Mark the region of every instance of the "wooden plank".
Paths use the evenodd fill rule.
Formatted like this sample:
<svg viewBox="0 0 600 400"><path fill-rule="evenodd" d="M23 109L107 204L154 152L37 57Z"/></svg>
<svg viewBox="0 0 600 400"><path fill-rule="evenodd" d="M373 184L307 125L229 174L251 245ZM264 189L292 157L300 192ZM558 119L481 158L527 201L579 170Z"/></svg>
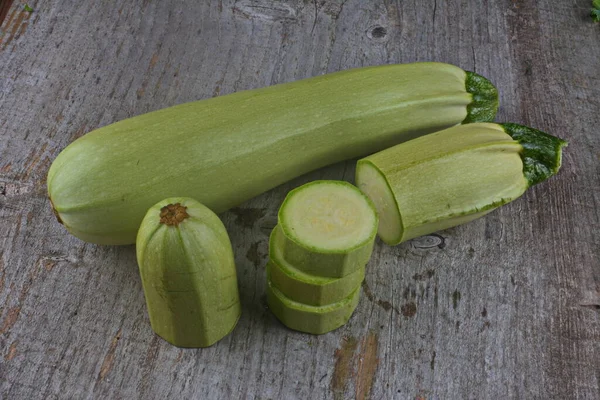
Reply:
<svg viewBox="0 0 600 400"><path fill-rule="evenodd" d="M589 1L392 1L326 0L310 1L222 0L176 3L136 0L115 8L112 2L32 1L33 13L25 13L20 2L13 2L0 32L0 397L14 399L61 398L374 398L494 398L600 399L600 232L599 105L600 29L587 18ZM489 77L500 88L502 105L497 120L524 123L570 139L560 174L512 203L475 222L389 248L379 241L367 272L358 309L346 327L319 337L288 331L267 310L264 293L267 240L282 199L291 188L318 178L353 180L353 162L343 163L298 178L222 215L236 254L243 314L235 331L212 348L186 351L173 347L151 334L132 246L104 247L84 243L68 235L54 219L45 192L45 177L51 161L68 143L88 131L126 117L175 104L359 66L428 60L451 62Z"/></svg>

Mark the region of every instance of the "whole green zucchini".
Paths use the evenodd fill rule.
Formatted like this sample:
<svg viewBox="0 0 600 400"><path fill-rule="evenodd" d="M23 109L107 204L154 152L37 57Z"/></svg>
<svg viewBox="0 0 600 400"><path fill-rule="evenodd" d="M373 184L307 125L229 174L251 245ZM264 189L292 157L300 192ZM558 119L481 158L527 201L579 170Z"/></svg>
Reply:
<svg viewBox="0 0 600 400"><path fill-rule="evenodd" d="M179 195L194 198L215 212L222 212L299 175L336 162L367 155L407 140L464 122L493 121L497 108L497 91L486 78L451 65L440 63L415 63L353 69L290 83L179 105L131 118L100 128L78 139L61 152L50 168L48 179L49 194L56 216L72 234L83 240L100 244L127 244L135 242L136 233L147 209L162 199Z"/></svg>

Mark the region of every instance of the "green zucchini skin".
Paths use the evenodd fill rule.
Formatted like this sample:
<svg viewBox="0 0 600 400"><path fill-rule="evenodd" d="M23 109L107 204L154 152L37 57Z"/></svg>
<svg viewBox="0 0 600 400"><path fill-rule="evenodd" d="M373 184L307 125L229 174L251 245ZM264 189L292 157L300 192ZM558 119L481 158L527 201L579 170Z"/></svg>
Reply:
<svg viewBox="0 0 600 400"><path fill-rule="evenodd" d="M308 79L179 105L130 118L95 130L78 139L61 152L51 166L47 179L49 196L56 215L70 233L85 241L100 244L129 244L135 242L136 233L147 209L162 199L175 196L193 197L215 212L222 212L297 176L336 162L367 155L407 140L464 122L492 120L498 105L496 89L488 80L452 65L440 63L414 63L352 69Z"/></svg>
<svg viewBox="0 0 600 400"><path fill-rule="evenodd" d="M360 296L360 287L347 297L339 302L318 307L296 302L288 298L272 285L272 281L267 280L267 304L275 316L288 328L307 333L316 334L324 334L340 327L347 323L355 310L358 304Z"/></svg>
<svg viewBox="0 0 600 400"><path fill-rule="evenodd" d="M231 243L223 223L210 209L190 198L168 198L151 207L143 220L137 236L136 249L138 263L151 325L156 334L175 346L196 348L211 346L233 330L241 314L236 271ZM171 224L165 222L162 211L171 205L184 208L188 216L179 223Z"/></svg>
<svg viewBox="0 0 600 400"><path fill-rule="evenodd" d="M288 263L283 257L281 246L285 241L284 234L280 227L276 225L271 234L269 244L269 260L267 264L267 277L273 285L287 297L292 300L297 302L315 306L321 306L341 301L352 293L361 285L365 275L365 266L341 278L331 278L308 274Z"/></svg>

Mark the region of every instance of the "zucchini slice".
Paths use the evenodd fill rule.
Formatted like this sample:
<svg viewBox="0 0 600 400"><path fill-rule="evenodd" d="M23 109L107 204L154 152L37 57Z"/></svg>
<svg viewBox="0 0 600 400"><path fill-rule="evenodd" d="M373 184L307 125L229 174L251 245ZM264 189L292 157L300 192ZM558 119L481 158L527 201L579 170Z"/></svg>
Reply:
<svg viewBox="0 0 600 400"><path fill-rule="evenodd" d="M271 281L267 281L267 302L274 315L288 328L307 333L316 334L323 334L329 332L342 326L349 320L357 306L359 300L360 288L356 289L351 295L339 302L323 306L312 306L293 301L281 293L278 289L273 286Z"/></svg>
<svg viewBox="0 0 600 400"><path fill-rule="evenodd" d="M278 225L271 233L269 248L269 260L267 266L267 276L275 287L285 296L297 302L315 306L321 306L341 301L355 291L361 284L364 279L365 268L359 268L355 271L341 278L332 278L310 275L296 268L284 260L280 251L283 233Z"/></svg>
<svg viewBox="0 0 600 400"><path fill-rule="evenodd" d="M322 180L308 183L289 192L278 212L279 226L283 233L278 242L281 256L286 262L305 273L318 276L338 278L348 275L365 266L371 255L378 224L378 218L372 203L359 189L347 182L341 181Z"/></svg>

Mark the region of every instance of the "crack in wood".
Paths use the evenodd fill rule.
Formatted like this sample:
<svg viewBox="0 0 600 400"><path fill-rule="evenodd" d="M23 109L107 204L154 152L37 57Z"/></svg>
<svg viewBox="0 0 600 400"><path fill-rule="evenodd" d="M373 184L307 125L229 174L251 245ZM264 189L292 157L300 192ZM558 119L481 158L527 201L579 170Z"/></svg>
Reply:
<svg viewBox="0 0 600 400"><path fill-rule="evenodd" d="M296 9L289 5L281 2L278 2L262 0L258 1L254 0L239 1L233 8L233 12L241 15L247 18L251 18L260 19L268 21L297 21L297 13Z"/></svg>
<svg viewBox="0 0 600 400"><path fill-rule="evenodd" d="M6 270L5 271L4 253L2 250L0 253L0 295L3 291L5 282Z"/></svg>
<svg viewBox="0 0 600 400"><path fill-rule="evenodd" d="M1 28L5 18L7 17L8 12L11 7L14 0L5 0L0 3L0 28ZM7 25L11 22L9 21L8 20Z"/></svg>

